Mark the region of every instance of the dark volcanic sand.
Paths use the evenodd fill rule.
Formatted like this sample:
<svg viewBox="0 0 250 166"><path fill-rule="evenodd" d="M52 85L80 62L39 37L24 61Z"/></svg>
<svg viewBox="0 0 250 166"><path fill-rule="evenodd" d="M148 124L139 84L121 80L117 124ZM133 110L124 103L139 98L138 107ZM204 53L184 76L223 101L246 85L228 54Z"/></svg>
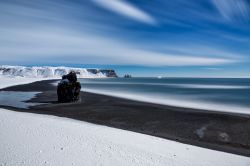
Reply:
<svg viewBox="0 0 250 166"><path fill-rule="evenodd" d="M54 87L51 83L55 81L41 81L29 84L10 87L2 90L15 91L39 91L44 93L39 94L29 102L35 102L46 103L48 104L32 107L29 109L21 109L8 107L8 109L24 112L28 112L53 115L62 117L66 117L74 119L112 127L146 134L173 140L185 143L222 151L243 155L250 157L250 117L234 114L224 114L199 110L165 106L141 102L95 94L85 92L81 93L82 102L78 103L71 103L61 104L57 103L56 87Z"/></svg>

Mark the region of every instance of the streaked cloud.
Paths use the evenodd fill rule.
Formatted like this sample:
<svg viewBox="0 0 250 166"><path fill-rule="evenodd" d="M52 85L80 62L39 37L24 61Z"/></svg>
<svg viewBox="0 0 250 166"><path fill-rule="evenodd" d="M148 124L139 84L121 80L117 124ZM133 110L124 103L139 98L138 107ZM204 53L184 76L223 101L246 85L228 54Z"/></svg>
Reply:
<svg viewBox="0 0 250 166"><path fill-rule="evenodd" d="M233 20L237 18L246 19L249 15L249 7L246 1L244 0L213 0L213 2L215 6L223 17L228 20Z"/></svg>
<svg viewBox="0 0 250 166"><path fill-rule="evenodd" d="M176 66L183 71L191 67L202 69L207 68L214 69L232 65L239 66L244 61L249 67L249 36L250 32L246 26L242 32L239 26L236 34L234 26L227 29L229 24L222 21L218 16L218 12L214 12L214 8L206 8L205 4L211 5L211 1L208 2L191 0L187 2L186 0L166 1L162 0L157 3L150 1L146 3L138 1L134 4L128 0L124 1L120 0L96 0L86 1L54 0L33 1L25 0L18 2L14 0L0 2L0 50L0 62L14 62L18 64L26 63L31 65L36 63L51 64L97 64L137 66L150 68L155 67ZM235 70L235 68L229 68L228 72ZM245 41L240 43L242 35ZM129 19L122 19L123 16ZM209 34L206 30L212 31ZM146 26L148 25L158 25L156 26ZM231 22L230 25L235 26ZM230 36L226 38L225 35Z"/></svg>
<svg viewBox="0 0 250 166"><path fill-rule="evenodd" d="M99 6L106 9L121 15L137 21L145 23L154 25L157 24L156 20L151 16L145 12L133 5L129 3L124 0L91 0Z"/></svg>
<svg viewBox="0 0 250 166"><path fill-rule="evenodd" d="M6 59L15 59L21 56L31 60L46 58L49 61L59 62L61 59L56 58L60 56L66 59L67 62L74 63L82 62L87 63L102 64L100 63L112 64L127 65L162 66L191 66L214 65L233 63L234 59L224 58L209 57L181 55L173 55L166 53L159 53L157 52L139 49L127 43L117 40L100 36L91 35L86 33L76 34L63 30L46 28L46 32L42 29L28 29L30 30L12 28L10 29L1 30L1 36L0 43L3 43L0 47L0 55L6 55ZM4 44L7 40L8 44Z"/></svg>

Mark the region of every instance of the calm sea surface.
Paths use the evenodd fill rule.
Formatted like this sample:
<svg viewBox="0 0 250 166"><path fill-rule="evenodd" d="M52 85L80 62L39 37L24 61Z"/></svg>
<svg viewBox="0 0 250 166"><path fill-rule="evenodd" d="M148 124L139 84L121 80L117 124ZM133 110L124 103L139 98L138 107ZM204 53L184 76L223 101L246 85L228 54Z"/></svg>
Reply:
<svg viewBox="0 0 250 166"><path fill-rule="evenodd" d="M84 91L92 92L96 93L142 101L177 106L212 110L221 111L245 113L250 113L250 79L212 78L164 78L160 79L156 78L107 78L103 79L80 79Z"/></svg>

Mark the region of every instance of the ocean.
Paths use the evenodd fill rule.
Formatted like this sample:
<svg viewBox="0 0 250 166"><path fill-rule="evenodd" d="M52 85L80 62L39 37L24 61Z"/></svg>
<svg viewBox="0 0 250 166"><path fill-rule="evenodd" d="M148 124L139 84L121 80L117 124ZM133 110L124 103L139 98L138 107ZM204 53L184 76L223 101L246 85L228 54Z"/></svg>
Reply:
<svg viewBox="0 0 250 166"><path fill-rule="evenodd" d="M117 97L159 104L182 107L193 108L215 111L231 112L236 113L250 114L250 79L244 78L160 78L102 78L100 79L80 79L81 84L84 91Z"/></svg>

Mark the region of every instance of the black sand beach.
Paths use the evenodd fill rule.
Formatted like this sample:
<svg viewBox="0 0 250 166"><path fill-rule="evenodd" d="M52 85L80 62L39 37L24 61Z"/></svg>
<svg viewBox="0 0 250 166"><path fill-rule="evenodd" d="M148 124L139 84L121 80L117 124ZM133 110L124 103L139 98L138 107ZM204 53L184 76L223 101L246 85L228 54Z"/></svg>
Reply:
<svg viewBox="0 0 250 166"><path fill-rule="evenodd" d="M32 102L45 103L45 104L31 107L28 109L23 109L8 107L8 109L23 112L29 112L33 113L53 115L61 117L65 117L88 122L136 132L173 140L184 143L203 147L231 153L238 154L250 157L250 117L242 115L211 112L203 110L199 110L175 107L166 106L129 100L84 92L81 93L82 102L76 103L69 103L63 104L57 103L56 87L51 84L56 80L51 80L47 81L41 81L29 84L15 86L3 89L1 90L12 91L37 91L42 92L28 102Z"/></svg>

